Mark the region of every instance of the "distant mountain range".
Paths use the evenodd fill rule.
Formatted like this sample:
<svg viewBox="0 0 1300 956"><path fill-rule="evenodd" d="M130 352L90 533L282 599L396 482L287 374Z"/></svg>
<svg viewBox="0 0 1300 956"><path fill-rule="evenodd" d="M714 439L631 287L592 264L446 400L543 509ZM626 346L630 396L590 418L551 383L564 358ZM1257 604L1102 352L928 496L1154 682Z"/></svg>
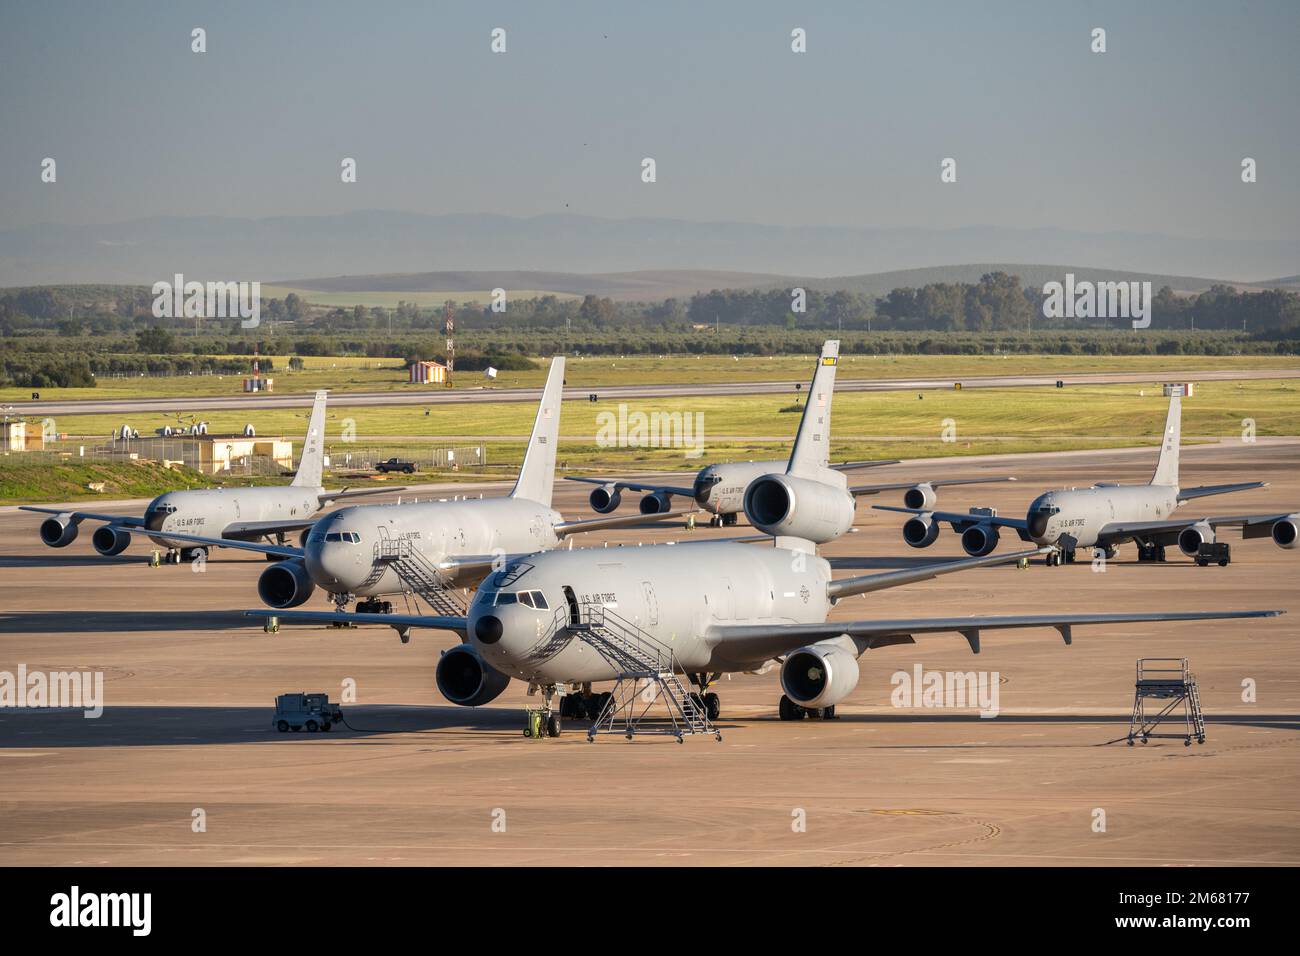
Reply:
<svg viewBox="0 0 1300 956"><path fill-rule="evenodd" d="M1270 277L1286 275L1295 287L1300 240L1232 240L1124 232L1090 233L1059 229L876 227L797 227L641 218L616 220L570 215L547 215L525 218L472 214L438 216L388 211L366 211L335 215L241 219L217 217L163 217L92 226L37 225L0 230L0 286L75 283L148 284L180 272L193 279L257 279L292 286L286 276L435 275L505 269L571 275L622 274L623 290L643 280L646 273L679 277L702 270L719 278L743 274L725 285L778 284L793 276L863 280L903 270L913 272L973 263L1085 263L1113 278L1115 269L1170 277L1211 276L1224 280L1276 284ZM678 294L699 288L696 278L676 287L677 279L649 281L647 289L673 287Z"/></svg>

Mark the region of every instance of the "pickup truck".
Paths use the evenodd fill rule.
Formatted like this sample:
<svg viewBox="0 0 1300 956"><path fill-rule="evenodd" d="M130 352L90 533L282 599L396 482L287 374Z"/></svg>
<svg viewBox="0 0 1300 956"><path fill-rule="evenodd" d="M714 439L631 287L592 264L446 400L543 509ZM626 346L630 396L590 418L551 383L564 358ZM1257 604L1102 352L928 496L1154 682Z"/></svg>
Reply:
<svg viewBox="0 0 1300 956"><path fill-rule="evenodd" d="M379 462L376 466L376 470L385 474L395 472L401 472L407 474L412 474L416 472L417 468L416 463L405 461L394 457L385 461Z"/></svg>

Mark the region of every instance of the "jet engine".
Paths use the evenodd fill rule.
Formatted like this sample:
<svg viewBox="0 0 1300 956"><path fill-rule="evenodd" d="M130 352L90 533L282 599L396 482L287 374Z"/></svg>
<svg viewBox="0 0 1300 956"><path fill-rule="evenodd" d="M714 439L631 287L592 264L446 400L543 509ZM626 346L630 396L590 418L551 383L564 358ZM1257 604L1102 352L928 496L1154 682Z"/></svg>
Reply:
<svg viewBox="0 0 1300 956"><path fill-rule="evenodd" d="M96 551L102 556L113 556L121 553L128 547L131 541L131 535L127 530L110 525L102 525L93 532L92 543Z"/></svg>
<svg viewBox="0 0 1300 956"><path fill-rule="evenodd" d="M1300 513L1294 513L1272 524L1271 534L1273 541L1280 547L1286 549L1294 549L1297 545L1297 539L1300 534Z"/></svg>
<svg viewBox="0 0 1300 956"><path fill-rule="evenodd" d="M978 524L968 528L962 533L961 542L963 548L967 554L973 557L980 557L990 554L997 546L999 539L999 533L996 526L989 524Z"/></svg>
<svg viewBox="0 0 1300 956"><path fill-rule="evenodd" d="M671 509L671 496L663 492L656 492L644 496L640 502L640 513L644 515L654 515L666 513Z"/></svg>
<svg viewBox="0 0 1300 956"><path fill-rule="evenodd" d="M1214 530L1207 522L1199 522L1182 530L1179 534L1177 543L1179 548L1186 556L1197 557L1201 544L1213 544L1217 541Z"/></svg>
<svg viewBox="0 0 1300 956"><path fill-rule="evenodd" d="M615 485L606 485L595 488L589 495L589 502L593 510L601 514L611 513L618 508L621 502L621 494Z"/></svg>
<svg viewBox="0 0 1300 956"><path fill-rule="evenodd" d="M261 574L258 581L258 594L265 604L276 609L287 609L300 606L312 595L316 586L305 566L303 558L292 558L268 566Z"/></svg>
<svg viewBox="0 0 1300 956"><path fill-rule="evenodd" d="M79 533L79 522L68 514L59 514L45 519L40 526L39 533L43 542L50 547L64 547L72 543L77 537Z"/></svg>
<svg viewBox="0 0 1300 956"><path fill-rule="evenodd" d="M510 678L483 661L476 651L463 643L443 653L436 667L436 682L439 690L448 701L461 706L477 706L488 703L503 693L509 683Z"/></svg>
<svg viewBox="0 0 1300 956"><path fill-rule="evenodd" d="M833 706L848 696L855 688L859 679L859 668L856 658L838 642L821 642L800 648L787 655L781 670L780 679L785 695L797 704L810 709Z"/></svg>
<svg viewBox="0 0 1300 956"><path fill-rule="evenodd" d="M744 497L744 510L751 524L765 534L795 537L818 543L831 541L846 533L852 525L855 510L853 498L844 490L815 481L779 474L771 474L758 478L749 484Z"/></svg>
<svg viewBox="0 0 1300 956"><path fill-rule="evenodd" d="M921 483L906 490L903 497L904 507L921 510L928 510L933 508L937 501L937 495L932 485L928 483Z"/></svg>
<svg viewBox="0 0 1300 956"><path fill-rule="evenodd" d="M904 523L902 530L904 541L913 548L925 548L934 543L940 533L940 526L934 519L932 514L928 513L912 517Z"/></svg>

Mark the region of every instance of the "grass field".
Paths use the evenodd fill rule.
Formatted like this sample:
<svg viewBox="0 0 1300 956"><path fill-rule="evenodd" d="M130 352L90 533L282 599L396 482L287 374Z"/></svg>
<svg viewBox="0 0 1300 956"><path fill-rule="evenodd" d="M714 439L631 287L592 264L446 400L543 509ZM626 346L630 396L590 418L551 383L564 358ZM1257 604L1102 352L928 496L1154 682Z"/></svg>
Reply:
<svg viewBox="0 0 1300 956"><path fill-rule="evenodd" d="M862 356L842 356L839 368L840 379L950 378L995 375L1147 371L1174 374L1181 371L1228 369L1288 369L1300 366L1296 356L946 356L930 355ZM617 384L807 380L813 356L761 356L569 357L566 377L570 387L595 388ZM336 391L408 391L407 373L400 360L347 357L304 357L305 371L292 373L287 370L288 356L273 356L276 392L300 393L326 388ZM242 375L102 378L97 388L42 388L42 398L48 400L175 397L180 409L186 396L204 396L239 393ZM500 388L542 386L547 364L541 360L535 370L501 373L492 386ZM455 378L456 388L478 389L489 385L481 373L462 373ZM0 401L22 401L30 398L30 388L0 388Z"/></svg>
<svg viewBox="0 0 1300 956"><path fill-rule="evenodd" d="M954 391L842 393L834 401L833 455L845 459L952 456L1155 444L1162 430L1167 404L1158 385L1115 385L1053 389L989 389ZM784 395L703 397L625 402L627 412L702 414L705 440L701 457L689 457L683 448L602 447L596 439L603 415L618 417L620 403L573 401L564 403L559 460L568 470L617 474L649 469L694 470L709 461L782 456L800 418ZM360 443L381 446L389 454L402 454L434 444L449 445L482 440L489 443L489 461L494 471L509 474L519 461L535 410L533 403L503 403L472 406L393 406L335 407L328 416L326 441L335 457L350 447L337 438L350 419ZM1300 383L1287 381L1205 382L1184 405L1183 434L1189 441L1200 435L1239 438L1248 419L1261 436L1300 435ZM306 424L302 410L262 411L257 424L261 435L283 434L297 439ZM118 422L113 415L61 417L57 428L72 435L106 436ZM245 422L240 412L214 412L207 418L214 432L237 431ZM153 423L143 419L134 423L142 432ZM943 440L947 421L952 441Z"/></svg>
<svg viewBox="0 0 1300 956"><path fill-rule="evenodd" d="M0 456L0 503L33 503L91 498L113 499L155 496L171 490L213 487L216 483L206 476L187 468L164 469L156 463L75 461L56 463L17 456ZM102 492L93 492L87 486L101 483L105 486Z"/></svg>

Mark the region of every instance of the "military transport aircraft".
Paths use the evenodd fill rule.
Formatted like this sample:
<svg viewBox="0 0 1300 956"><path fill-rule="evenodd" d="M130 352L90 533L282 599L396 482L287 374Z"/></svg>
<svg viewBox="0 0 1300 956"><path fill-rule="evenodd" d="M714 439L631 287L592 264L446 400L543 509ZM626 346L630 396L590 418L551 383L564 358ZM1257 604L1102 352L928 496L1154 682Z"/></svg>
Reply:
<svg viewBox="0 0 1300 956"><path fill-rule="evenodd" d="M828 530L823 507L793 510L770 548L731 540L630 548L559 550L518 557L481 584L466 614L416 615L293 611L276 615L285 621L375 623L391 626L406 640L412 627L443 629L460 634L463 643L441 655L436 672L437 685L448 700L466 706L485 704L499 696L514 677L542 690L547 733L560 733L560 714L552 712L553 698L565 685L582 689L582 710L606 720L616 703L604 694L592 701L591 684L635 675L685 673L699 689L682 708L716 718L721 702L707 688L724 673L757 670L773 659L782 660L780 717L794 720L809 714L828 718L859 681L858 658L867 649L914 642L914 634L959 632L978 654L982 630L1052 626L1069 645L1073 626L1272 616L1276 611L1238 611L1046 614L881 620L827 621L832 607L841 599L988 565L1016 562L1053 551L1048 547L997 556L938 562L916 568L834 580L829 562L816 554L815 543ZM815 382L783 477L796 489L825 480L825 418ZM251 616L271 616L277 612L248 611Z"/></svg>
<svg viewBox="0 0 1300 956"><path fill-rule="evenodd" d="M651 515L671 510L674 496L690 499L702 509L714 515L711 524L734 525L740 512L745 510L747 489L757 478L785 471L786 460L712 463L700 469L689 486L570 476L565 476L570 480L596 485L589 497L590 506L599 514L611 513L621 505L623 489L646 493L638 505L642 514ZM852 497L902 489L904 505L919 508L931 508L936 502L936 489L940 487L1010 481L1013 477L984 477L888 483L854 486L847 489ZM807 403L815 402L824 409L827 421L838 359L839 341L825 342L808 394ZM898 463L898 459L839 463L825 466L836 472ZM847 483L841 479L832 485L843 490Z"/></svg>
<svg viewBox="0 0 1300 956"><path fill-rule="evenodd" d="M205 554L210 546L232 546L235 542L276 538L283 541L285 535L312 526L320 510L335 500L402 489L385 488L326 491L322 485L323 443L327 390L316 391L298 470L289 486L181 490L164 493L151 501L142 517L127 516L29 506L20 509L49 515L38 529L42 540L51 547L66 547L78 537L80 523L86 520L105 522L93 532L92 545L102 556L118 555L130 545L132 534L143 534L160 547L168 548L167 560L176 563ZM190 535L206 537L204 541L194 542ZM174 538L169 532L183 533Z"/></svg>
<svg viewBox="0 0 1300 956"><path fill-rule="evenodd" d="M303 547L245 542L231 545L282 559L266 568L258 580L259 595L268 606L281 609L301 606L319 586L331 594L340 610L355 597L368 598L357 606L362 611L391 611L391 603L377 599L386 594L417 593L435 607L448 607L453 589L471 586L506 563L509 556L554 548L568 535L672 517L686 512L649 516L629 515L568 522L551 506L565 364L564 357L555 357L552 363L518 478L510 495L503 498L444 500L342 508L322 518L311 530ZM186 536L187 540L199 544L211 543L202 537Z"/></svg>
<svg viewBox="0 0 1300 956"><path fill-rule="evenodd" d="M1182 399L1176 394L1170 400L1163 441L1153 477L1147 485L1123 485L1106 482L1084 489L1073 488L1043 493L1032 502L1024 519L997 516L991 509L973 509L968 513L941 512L922 507L874 506L878 509L914 515L902 525L903 539L915 549L933 545L944 522L960 535L963 549L972 557L991 553L999 541L999 529L1011 529L1024 541L1059 547L1048 559L1048 565L1069 562L1078 548L1095 548L1114 558L1118 544L1132 540L1139 544L1139 561L1164 561L1166 545L1176 543L1181 551L1201 563L1228 563L1226 547L1215 552L1206 549L1216 543L1216 528L1241 526L1244 538L1271 536L1280 548L1295 549L1300 528L1300 513L1284 513L1210 517L1200 513L1176 520L1168 517L1180 504L1205 497L1266 486L1264 482L1248 482L1181 489L1178 482Z"/></svg>

